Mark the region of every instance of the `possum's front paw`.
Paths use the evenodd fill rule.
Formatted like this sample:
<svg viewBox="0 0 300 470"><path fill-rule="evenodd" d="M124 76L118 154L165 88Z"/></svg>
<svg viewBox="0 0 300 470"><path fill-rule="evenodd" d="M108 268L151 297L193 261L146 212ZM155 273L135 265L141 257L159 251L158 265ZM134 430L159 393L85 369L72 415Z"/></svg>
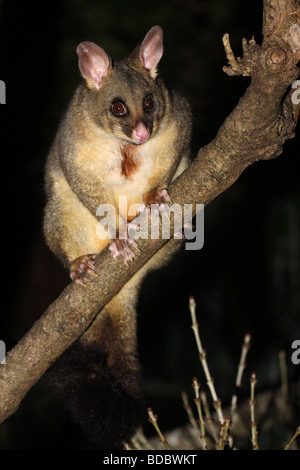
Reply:
<svg viewBox="0 0 300 470"><path fill-rule="evenodd" d="M84 255L77 258L71 263L70 268L70 276L72 280L80 284L83 284L82 277L81 279L81 274L84 273L94 274L95 266L95 262L96 254L87 254L89 255Z"/></svg>
<svg viewBox="0 0 300 470"><path fill-rule="evenodd" d="M113 257L116 258L120 255L126 263L130 261L132 261L135 256L134 252L129 245L130 245L138 250L138 246L134 240L129 237L125 239L121 238L116 239L111 242L109 246L109 250L111 251Z"/></svg>
<svg viewBox="0 0 300 470"><path fill-rule="evenodd" d="M156 189L145 194L144 196L145 206L147 207L151 207L149 206L157 204L160 206L171 201L170 197L168 193L167 189Z"/></svg>
<svg viewBox="0 0 300 470"><path fill-rule="evenodd" d="M165 204L171 202L170 196L169 195L167 189L156 189L145 194L144 197L144 203L145 204L140 207L140 213L144 210L146 210L148 214L149 218L151 216L151 212L158 216L159 212L160 211L164 211L165 209Z"/></svg>

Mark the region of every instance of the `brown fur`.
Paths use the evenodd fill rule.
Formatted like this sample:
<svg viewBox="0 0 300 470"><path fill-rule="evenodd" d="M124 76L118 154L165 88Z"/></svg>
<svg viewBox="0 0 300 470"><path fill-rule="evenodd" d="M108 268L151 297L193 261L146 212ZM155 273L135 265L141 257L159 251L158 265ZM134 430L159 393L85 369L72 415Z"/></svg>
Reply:
<svg viewBox="0 0 300 470"><path fill-rule="evenodd" d="M127 144L128 145L121 146L120 149L123 159L121 163L121 175L125 177L127 179L132 179L133 174L136 172L139 166L139 162L137 156L136 157L137 149L133 145Z"/></svg>

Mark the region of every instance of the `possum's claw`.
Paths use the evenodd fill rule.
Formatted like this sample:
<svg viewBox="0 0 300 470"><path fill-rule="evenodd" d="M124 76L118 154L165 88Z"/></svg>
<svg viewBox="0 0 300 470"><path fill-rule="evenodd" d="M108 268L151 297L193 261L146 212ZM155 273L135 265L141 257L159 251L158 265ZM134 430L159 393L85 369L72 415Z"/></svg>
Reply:
<svg viewBox="0 0 300 470"><path fill-rule="evenodd" d="M135 252L131 249L129 245L130 245L138 250L138 246L134 240L130 238L126 238L128 239L116 239L111 242L109 246L109 251L111 251L113 257L116 258L119 256L121 256L126 264L130 261L132 261L135 256Z"/></svg>
<svg viewBox="0 0 300 470"><path fill-rule="evenodd" d="M82 280L81 275L83 273L93 274L96 275L95 271L94 273L95 267L95 262L96 254L87 254L89 255L84 255L77 258L71 263L70 268L70 276L73 281L79 284L84 285L85 285Z"/></svg>

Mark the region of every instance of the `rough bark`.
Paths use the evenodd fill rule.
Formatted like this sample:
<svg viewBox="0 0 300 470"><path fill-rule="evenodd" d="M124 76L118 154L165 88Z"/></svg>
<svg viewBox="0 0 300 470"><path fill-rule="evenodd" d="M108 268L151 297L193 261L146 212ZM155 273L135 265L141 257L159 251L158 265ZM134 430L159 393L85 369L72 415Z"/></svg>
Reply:
<svg viewBox="0 0 300 470"><path fill-rule="evenodd" d="M208 145L200 149L192 165L169 188L172 202L182 204L207 204L235 182L244 169L256 161L272 159L282 153L284 142L289 138L293 137L300 106L295 97L295 89L289 88L299 75L297 64L300 58L300 0L265 0L263 16L263 45L258 45L253 38L248 42L243 40L243 59L235 58L230 46L228 35L224 36L223 40L229 65L223 69L227 74L251 76L251 82L245 94L225 121L214 140ZM128 267L121 261L112 259L107 248L96 259L96 276L90 276L86 281L86 287L70 284L52 304L30 330L7 355L6 365L0 365L0 422L12 414L17 408L25 395L61 353L84 332L98 313L136 271L164 244L167 240L144 240L139 243L141 250L132 264Z"/></svg>

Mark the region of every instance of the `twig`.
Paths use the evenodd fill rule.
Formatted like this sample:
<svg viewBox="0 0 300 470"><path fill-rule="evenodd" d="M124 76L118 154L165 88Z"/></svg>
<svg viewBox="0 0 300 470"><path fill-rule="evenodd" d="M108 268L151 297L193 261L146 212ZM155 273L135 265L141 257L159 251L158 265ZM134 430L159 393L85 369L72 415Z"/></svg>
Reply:
<svg viewBox="0 0 300 470"><path fill-rule="evenodd" d="M250 334L246 334L244 338L244 342L242 346L241 355L237 373L236 381L235 386L236 389L231 402L231 411L230 411L232 419L233 419L234 413L236 409L238 396L237 395L237 391L241 386L242 377L244 370L246 366L246 357L251 344L250 345L251 336Z"/></svg>
<svg viewBox="0 0 300 470"><path fill-rule="evenodd" d="M207 444L205 430L205 425L202 412L201 403L201 399L199 393L200 384L199 383L196 377L193 380L193 386L195 394L195 400L194 400L197 407L198 414L201 433L201 440L202 448L203 450L207 450Z"/></svg>
<svg viewBox="0 0 300 470"><path fill-rule="evenodd" d="M255 393L255 386L257 382L256 374L252 373L250 380L251 394L249 402L250 406L251 420L251 438L253 450L259 450L257 435L257 424L255 421L255 397L254 399Z"/></svg>
<svg viewBox="0 0 300 470"><path fill-rule="evenodd" d="M257 45L253 36L249 42L244 38L242 39L243 59L239 57L236 59L231 47L228 33L223 35L222 40L229 66L224 66L223 71L227 74L231 76L238 75L247 76L251 76L253 67L253 61L255 54L255 50L257 49Z"/></svg>
<svg viewBox="0 0 300 470"><path fill-rule="evenodd" d="M216 430L215 424L211 416L209 408L205 391L201 391L200 396L203 404L203 408L205 413L205 419L212 437L213 437L214 440L217 445L219 441L218 436Z"/></svg>
<svg viewBox="0 0 300 470"><path fill-rule="evenodd" d="M183 402L184 409L186 410L188 417L193 429L195 434L200 441L201 446L202 444L202 440L200 431L199 427L195 418L188 399L187 393L184 390L181 394Z"/></svg>
<svg viewBox="0 0 300 470"><path fill-rule="evenodd" d="M298 426L295 433L292 438L289 442L284 448L284 450L289 450L292 444L297 437L299 434L300 436L300 426Z"/></svg>
<svg viewBox="0 0 300 470"><path fill-rule="evenodd" d="M223 414L220 400L217 395L214 385L213 379L210 374L210 373L206 359L206 353L202 346L200 337L199 332L199 326L197 322L196 315L196 304L194 299L191 295L189 301L189 306L192 319L192 327L195 337L200 359L204 372L207 382L209 388L213 399L213 405L217 413L220 424L222 425L225 421Z"/></svg>
<svg viewBox="0 0 300 470"><path fill-rule="evenodd" d="M132 448L128 443L124 443L123 451L124 450L133 450L133 446Z"/></svg>
<svg viewBox="0 0 300 470"><path fill-rule="evenodd" d="M139 428L136 433L132 439L132 441L134 445L134 447L139 448L141 448L145 450L154 450L154 448L150 443L144 434L141 428Z"/></svg>
<svg viewBox="0 0 300 470"><path fill-rule="evenodd" d="M231 424L231 420L230 416L228 416L225 421L223 425L221 427L220 435L220 439L218 447L218 450L224 450L228 440L229 436L229 429Z"/></svg>
<svg viewBox="0 0 300 470"><path fill-rule="evenodd" d="M167 441L165 436L162 434L160 429L157 423L157 415L154 415L152 409L148 407L147 412L148 410L149 420L153 425L156 431L159 436L160 440L164 446L166 450L171 450L171 449Z"/></svg>
<svg viewBox="0 0 300 470"><path fill-rule="evenodd" d="M294 14L298 14L298 17L300 14L300 8L297 9L287 13L282 14L279 19L272 34L275 35L277 34L281 26L282 22L286 17Z"/></svg>

